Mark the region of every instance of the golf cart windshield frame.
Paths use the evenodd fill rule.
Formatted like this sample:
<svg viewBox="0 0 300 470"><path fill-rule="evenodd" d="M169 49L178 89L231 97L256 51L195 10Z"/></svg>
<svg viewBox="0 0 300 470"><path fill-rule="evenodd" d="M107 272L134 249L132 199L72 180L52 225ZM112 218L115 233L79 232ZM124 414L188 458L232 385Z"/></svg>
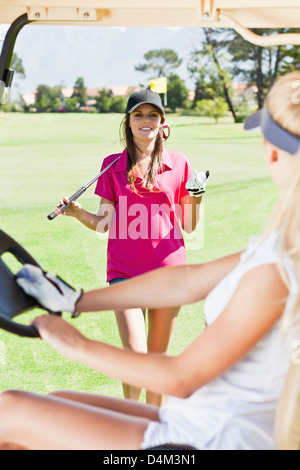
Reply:
<svg viewBox="0 0 300 470"><path fill-rule="evenodd" d="M29 20L26 13L15 20L11 25L9 29L6 34L2 48L0 59L0 83L7 88L11 86L12 81L14 73L10 68L13 52L17 37L22 28L33 21Z"/></svg>
<svg viewBox="0 0 300 470"><path fill-rule="evenodd" d="M209 2L204 0L201 11L201 20L198 27L210 26L208 20L212 21L210 27L218 26L231 28L237 31L245 40L262 47L269 47L277 45L300 45L300 33L277 34L268 36L263 36L256 34L242 24L233 17L227 14L226 9L217 9L214 1L210 4L214 6L210 9L206 8ZM25 13L14 20L9 29L5 37L0 57L0 99L2 89L10 87L13 79L14 71L10 69L11 62L14 48L17 37L21 29L26 25L30 23L39 23L39 20L45 21L43 11L35 10L35 15L30 14L28 19L28 13ZM90 9L95 11L87 12L85 8L82 13L83 17L79 19L87 24L91 19L91 23L102 21L107 15L109 16L110 10L102 10ZM53 19L46 18L46 22L53 23ZM66 22L72 24L72 20Z"/></svg>

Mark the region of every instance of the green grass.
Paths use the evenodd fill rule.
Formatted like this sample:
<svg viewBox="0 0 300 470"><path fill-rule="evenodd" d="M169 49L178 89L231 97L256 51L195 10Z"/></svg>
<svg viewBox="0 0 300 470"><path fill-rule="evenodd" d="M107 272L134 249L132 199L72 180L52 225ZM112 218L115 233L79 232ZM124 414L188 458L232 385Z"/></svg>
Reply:
<svg viewBox="0 0 300 470"><path fill-rule="evenodd" d="M121 115L65 115L49 114L45 115L0 113L0 228L16 239L47 269L59 274L76 287L82 287L86 290L106 285L106 241L68 217L60 217L50 223L46 215L52 211L62 196L70 195L99 172L103 158L109 154L120 151L118 132ZM277 193L268 177L262 150L261 137L257 134L245 134L241 125L235 125L225 120L217 125L202 118L171 115L167 118L171 126L171 136L167 144L167 149L179 151L187 155L194 169L211 171L211 177L204 203L204 220L199 229L199 238L187 241L188 261L193 263L210 260L245 247L250 236L261 231L276 200ZM24 339L0 330L0 391L10 388L30 390L44 393L56 389L73 389L122 396L122 389L119 382L87 368L80 364L74 364L60 356L44 343L36 339ZM86 314L73 321L83 333L90 337L120 346L120 340L112 311L96 314ZM201 329L203 324L203 304L199 304L182 308L173 339L171 353L176 354L188 345ZM91 187L81 198L82 205L90 211L96 211L99 202ZM26 323L39 312L35 311L19 317Z"/></svg>

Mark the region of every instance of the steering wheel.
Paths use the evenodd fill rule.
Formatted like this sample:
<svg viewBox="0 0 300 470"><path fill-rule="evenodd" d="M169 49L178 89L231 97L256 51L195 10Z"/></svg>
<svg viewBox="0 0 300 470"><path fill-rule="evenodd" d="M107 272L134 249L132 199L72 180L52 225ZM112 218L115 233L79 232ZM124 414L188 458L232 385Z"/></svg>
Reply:
<svg viewBox="0 0 300 470"><path fill-rule="evenodd" d="M40 267L33 257L20 245L8 235L0 229L0 328L23 337L38 338L39 334L36 328L32 326L27 326L19 323L14 319L23 313L36 308L43 308L32 298L26 295L16 282L15 276L3 258L4 253L10 253L19 263L24 264L28 263Z"/></svg>

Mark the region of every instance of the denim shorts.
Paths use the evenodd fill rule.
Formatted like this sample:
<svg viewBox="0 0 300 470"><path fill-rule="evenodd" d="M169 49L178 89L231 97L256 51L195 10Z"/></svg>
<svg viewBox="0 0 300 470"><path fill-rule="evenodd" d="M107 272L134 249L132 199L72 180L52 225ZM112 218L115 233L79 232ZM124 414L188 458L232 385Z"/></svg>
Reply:
<svg viewBox="0 0 300 470"><path fill-rule="evenodd" d="M109 285L112 285L120 282L128 280L125 278L115 278L109 281Z"/></svg>

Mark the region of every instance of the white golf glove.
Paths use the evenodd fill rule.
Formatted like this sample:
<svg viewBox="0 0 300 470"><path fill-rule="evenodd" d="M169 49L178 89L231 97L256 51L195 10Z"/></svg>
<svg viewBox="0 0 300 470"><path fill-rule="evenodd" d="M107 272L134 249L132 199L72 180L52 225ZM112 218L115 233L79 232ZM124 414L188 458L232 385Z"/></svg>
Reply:
<svg viewBox="0 0 300 470"><path fill-rule="evenodd" d="M193 196L198 198L203 196L203 195L206 191L206 184L208 179L210 175L210 171L203 172L199 172L195 170L192 177L188 180L186 184L186 188L189 193L190 196Z"/></svg>
<svg viewBox="0 0 300 470"><path fill-rule="evenodd" d="M78 316L79 314L76 310L76 303L83 293L82 288L79 292L75 290L61 279L51 273L46 273L39 267L29 264L25 264L21 270L16 275L16 282L24 291L28 295L36 299L41 306L52 313L60 313L64 311L72 313L72 317Z"/></svg>

